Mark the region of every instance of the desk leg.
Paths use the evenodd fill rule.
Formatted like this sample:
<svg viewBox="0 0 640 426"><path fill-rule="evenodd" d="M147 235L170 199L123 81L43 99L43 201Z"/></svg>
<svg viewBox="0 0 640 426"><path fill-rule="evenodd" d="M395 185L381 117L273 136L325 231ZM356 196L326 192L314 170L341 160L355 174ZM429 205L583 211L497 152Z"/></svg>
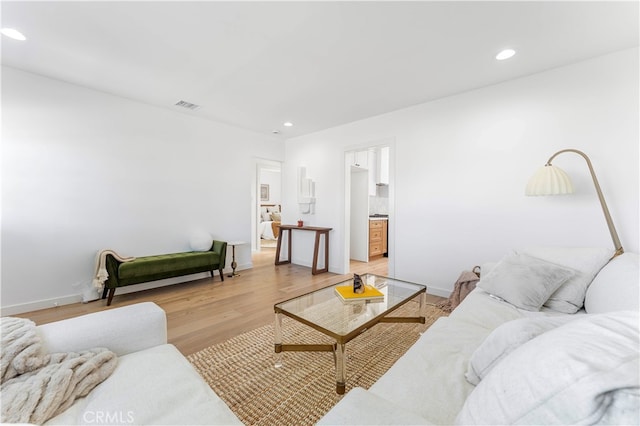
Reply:
<svg viewBox="0 0 640 426"><path fill-rule="evenodd" d="M318 262L319 248L319 242L321 233L318 231L316 231L315 234L314 250L312 264L312 274L314 275L318 273L317 262Z"/></svg>
<svg viewBox="0 0 640 426"><path fill-rule="evenodd" d="M326 272L328 271L329 247L328 232L320 231L316 231L315 239L313 260L312 267L312 274L314 275ZM318 269L317 265L318 263L319 248L321 235L324 235L325 241L325 260L323 269Z"/></svg>
<svg viewBox="0 0 640 426"><path fill-rule="evenodd" d="M324 272L328 272L329 252L329 233L327 230L325 233L324 231L325 243L325 266L323 270Z"/></svg>
<svg viewBox="0 0 640 426"><path fill-rule="evenodd" d="M290 229L280 229L277 242L275 261L275 265L291 263L291 246L292 238ZM286 230L288 237L287 258L284 260L280 260L282 241L283 235Z"/></svg>

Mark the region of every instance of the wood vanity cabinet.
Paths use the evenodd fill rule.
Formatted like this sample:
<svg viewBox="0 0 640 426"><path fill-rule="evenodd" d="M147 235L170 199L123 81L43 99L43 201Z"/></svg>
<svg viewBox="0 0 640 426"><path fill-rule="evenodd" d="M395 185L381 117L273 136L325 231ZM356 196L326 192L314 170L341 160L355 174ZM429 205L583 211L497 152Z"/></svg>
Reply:
<svg viewBox="0 0 640 426"><path fill-rule="evenodd" d="M387 252L387 220L369 220L369 259L371 259L382 255Z"/></svg>

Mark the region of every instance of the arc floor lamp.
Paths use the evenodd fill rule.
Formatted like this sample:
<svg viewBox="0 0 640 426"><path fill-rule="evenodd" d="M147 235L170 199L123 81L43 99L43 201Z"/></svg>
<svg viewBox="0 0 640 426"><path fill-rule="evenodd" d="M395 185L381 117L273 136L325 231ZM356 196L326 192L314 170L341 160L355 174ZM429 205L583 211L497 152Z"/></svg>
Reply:
<svg viewBox="0 0 640 426"><path fill-rule="evenodd" d="M576 153L584 158L589 169L607 224L612 239L616 250L615 256L622 254L624 251L611 217L601 189L597 179L591 162L587 155L581 151L574 149L565 149L555 153L550 157L545 166L540 168L531 178L526 187L525 194L529 196L552 195L566 194L573 193L573 186L568 174L561 169L551 164L552 160L560 154L568 152Z"/></svg>

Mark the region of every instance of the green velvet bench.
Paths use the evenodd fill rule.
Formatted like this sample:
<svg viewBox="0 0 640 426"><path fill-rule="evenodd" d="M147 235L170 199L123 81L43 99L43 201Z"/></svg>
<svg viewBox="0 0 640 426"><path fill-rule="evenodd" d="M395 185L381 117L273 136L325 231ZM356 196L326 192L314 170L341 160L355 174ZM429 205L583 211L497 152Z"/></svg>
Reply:
<svg viewBox="0 0 640 426"><path fill-rule="evenodd" d="M214 240L212 246L209 251L198 251L138 257L130 261L120 262L110 254L106 256L106 266L108 277L105 283L102 298L106 299L108 291L107 307L111 304L116 288L136 284L197 273L204 272L210 272L213 279L215 269L218 270L222 281L224 281L223 269L225 265L227 243Z"/></svg>

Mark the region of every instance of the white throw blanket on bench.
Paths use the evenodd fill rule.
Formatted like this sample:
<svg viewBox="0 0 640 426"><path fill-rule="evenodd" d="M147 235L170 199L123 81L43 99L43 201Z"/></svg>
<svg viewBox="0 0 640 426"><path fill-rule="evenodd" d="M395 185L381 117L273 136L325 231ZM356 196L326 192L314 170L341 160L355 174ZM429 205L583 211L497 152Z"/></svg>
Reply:
<svg viewBox="0 0 640 426"><path fill-rule="evenodd" d="M117 364L117 357L114 353L103 348L96 348L76 353L68 353L46 354L34 323L27 319L6 317L0 318L1 340L1 379L2 409L0 422L5 423L26 423L41 424L64 411L78 398L85 396L96 386L110 376Z"/></svg>
<svg viewBox="0 0 640 426"><path fill-rule="evenodd" d="M93 284L99 291L103 290L105 281L108 279L108 272L106 268L106 256L110 254L117 260L121 262L126 262L131 261L135 259L135 257L123 257L119 255L113 250L102 250L98 252L96 259L95 278L94 276Z"/></svg>

